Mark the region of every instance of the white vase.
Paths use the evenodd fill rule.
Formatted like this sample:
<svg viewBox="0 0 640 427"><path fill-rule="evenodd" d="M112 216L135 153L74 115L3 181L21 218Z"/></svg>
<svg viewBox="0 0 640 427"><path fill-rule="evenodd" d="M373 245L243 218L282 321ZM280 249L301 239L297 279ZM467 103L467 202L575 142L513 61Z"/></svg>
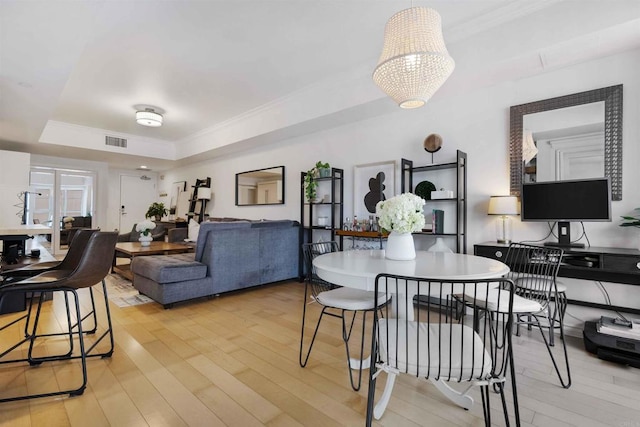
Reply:
<svg viewBox="0 0 640 427"><path fill-rule="evenodd" d="M435 244L430 247L429 246L428 252L438 252L449 253L453 253L453 252L445 243L443 238L438 237L436 240Z"/></svg>
<svg viewBox="0 0 640 427"><path fill-rule="evenodd" d="M148 246L150 246L150 244L153 239L151 235L146 235L148 236L142 235L140 235L139 239L138 239L143 247Z"/></svg>
<svg viewBox="0 0 640 427"><path fill-rule="evenodd" d="M414 241L411 233L399 233L392 231L389 235L387 240L385 252L385 258L393 260L412 260L416 257Z"/></svg>

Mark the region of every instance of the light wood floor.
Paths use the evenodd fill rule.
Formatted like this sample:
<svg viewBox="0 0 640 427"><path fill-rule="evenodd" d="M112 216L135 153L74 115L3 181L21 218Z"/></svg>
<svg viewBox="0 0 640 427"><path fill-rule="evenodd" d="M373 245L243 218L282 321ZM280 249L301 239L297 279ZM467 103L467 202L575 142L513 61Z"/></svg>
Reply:
<svg viewBox="0 0 640 427"><path fill-rule="evenodd" d="M291 282L179 305L167 311L155 303L125 308L111 307L115 330L116 349L112 358L88 360L89 384L83 396L71 398L66 396L0 404L0 426L218 426L301 425L305 426L364 425L367 383L359 392L353 392L349 385L339 325L332 319L325 324L307 368L298 365L299 334L303 288L298 282ZM601 361L584 351L580 340L572 339L569 346L574 385L567 391L559 386L544 347L536 334L515 338L515 353L522 425L549 426L566 425L640 427L640 370ZM378 425L399 426L478 426L483 424L480 404L468 412L451 404L428 382L401 376L395 387L389 407ZM0 396L43 390L77 381L77 361L44 364L34 368L0 366ZM47 304L45 315L49 328L58 328L63 318L62 301L57 298ZM499 400L496 395L492 400L493 422L504 426ZM0 344L4 348L19 337L20 330L0 333ZM43 350L51 351L63 344L51 339ZM385 379L383 374L377 384L380 394ZM3 323L14 315L4 315L0 319Z"/></svg>

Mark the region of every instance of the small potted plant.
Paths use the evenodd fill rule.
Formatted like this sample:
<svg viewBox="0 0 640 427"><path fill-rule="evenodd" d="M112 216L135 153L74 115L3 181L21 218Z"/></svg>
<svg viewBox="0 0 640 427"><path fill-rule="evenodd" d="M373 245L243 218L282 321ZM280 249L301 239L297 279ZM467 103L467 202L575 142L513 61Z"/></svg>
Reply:
<svg viewBox="0 0 640 427"><path fill-rule="evenodd" d="M331 171L329 163L324 163L320 161L319 160L316 164L314 169L318 171L318 176L322 178L329 177L330 177L331 173Z"/></svg>
<svg viewBox="0 0 640 427"><path fill-rule="evenodd" d="M633 227L640 228L640 208L636 208L634 211L635 215L629 215L621 216L623 222L619 225L623 227ZM640 233L637 237L637 248L640 249Z"/></svg>
<svg viewBox="0 0 640 427"><path fill-rule="evenodd" d="M638 213L634 216L621 216L621 217L623 221L620 225L620 226L625 227L633 226L634 227L640 227L640 208L637 208L633 210Z"/></svg>
<svg viewBox="0 0 640 427"><path fill-rule="evenodd" d="M150 206L145 214L145 218L153 218L157 221L160 221L162 217L168 214L168 211L163 203L154 202Z"/></svg>
<svg viewBox="0 0 640 427"><path fill-rule="evenodd" d="M314 167L307 171L304 184L305 188L305 194L308 201L311 202L315 201L317 194L317 183L314 178L325 178L331 176L331 171L329 163L325 163L318 161Z"/></svg>

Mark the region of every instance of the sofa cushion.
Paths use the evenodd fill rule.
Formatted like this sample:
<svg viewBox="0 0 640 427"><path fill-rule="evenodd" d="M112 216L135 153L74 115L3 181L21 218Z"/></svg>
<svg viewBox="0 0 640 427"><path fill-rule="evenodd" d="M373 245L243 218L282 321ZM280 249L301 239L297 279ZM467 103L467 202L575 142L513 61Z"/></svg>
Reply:
<svg viewBox="0 0 640 427"><path fill-rule="evenodd" d="M194 260L194 254L162 255L135 257L132 261L131 269L135 274L146 277L158 283L169 283L200 279L206 277L207 273L207 266Z"/></svg>
<svg viewBox="0 0 640 427"><path fill-rule="evenodd" d="M223 223L217 222L204 222L200 225L200 229L196 245L195 260L202 261L203 252L208 233L217 231L230 229L249 228L251 227L251 223L243 221L237 221L235 222L227 222Z"/></svg>

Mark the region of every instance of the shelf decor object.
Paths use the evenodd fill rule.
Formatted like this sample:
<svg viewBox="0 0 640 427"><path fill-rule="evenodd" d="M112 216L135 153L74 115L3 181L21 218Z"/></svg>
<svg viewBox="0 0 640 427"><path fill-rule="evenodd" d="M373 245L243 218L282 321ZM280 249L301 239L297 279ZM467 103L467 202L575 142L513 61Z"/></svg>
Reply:
<svg viewBox="0 0 640 427"><path fill-rule="evenodd" d="M433 164L433 154L441 149L442 147L443 140L441 136L437 134L429 134L425 139L423 143L423 147L425 151L431 154L431 161Z"/></svg>
<svg viewBox="0 0 640 427"><path fill-rule="evenodd" d="M402 108L408 109L422 107L443 84L453 71L455 64L447 50L444 41L440 15L435 10L424 7L414 7L400 11L392 16L386 24L383 47L377 66L373 73L373 81Z"/></svg>
<svg viewBox="0 0 640 427"><path fill-rule="evenodd" d="M436 186L432 183L429 181L423 181L416 185L416 187L414 193L419 196L426 200L430 200L432 198L431 195L432 191L436 191Z"/></svg>
<svg viewBox="0 0 640 427"><path fill-rule="evenodd" d="M448 247L444 241L444 239L440 237L436 238L436 243L431 246L427 251L432 252L453 253L453 251Z"/></svg>
<svg viewBox="0 0 640 427"><path fill-rule="evenodd" d="M499 215L498 219L496 223L496 228L497 242L507 244L511 243L512 227L510 215L519 215L518 200L516 196L491 196L489 203L488 215Z"/></svg>

